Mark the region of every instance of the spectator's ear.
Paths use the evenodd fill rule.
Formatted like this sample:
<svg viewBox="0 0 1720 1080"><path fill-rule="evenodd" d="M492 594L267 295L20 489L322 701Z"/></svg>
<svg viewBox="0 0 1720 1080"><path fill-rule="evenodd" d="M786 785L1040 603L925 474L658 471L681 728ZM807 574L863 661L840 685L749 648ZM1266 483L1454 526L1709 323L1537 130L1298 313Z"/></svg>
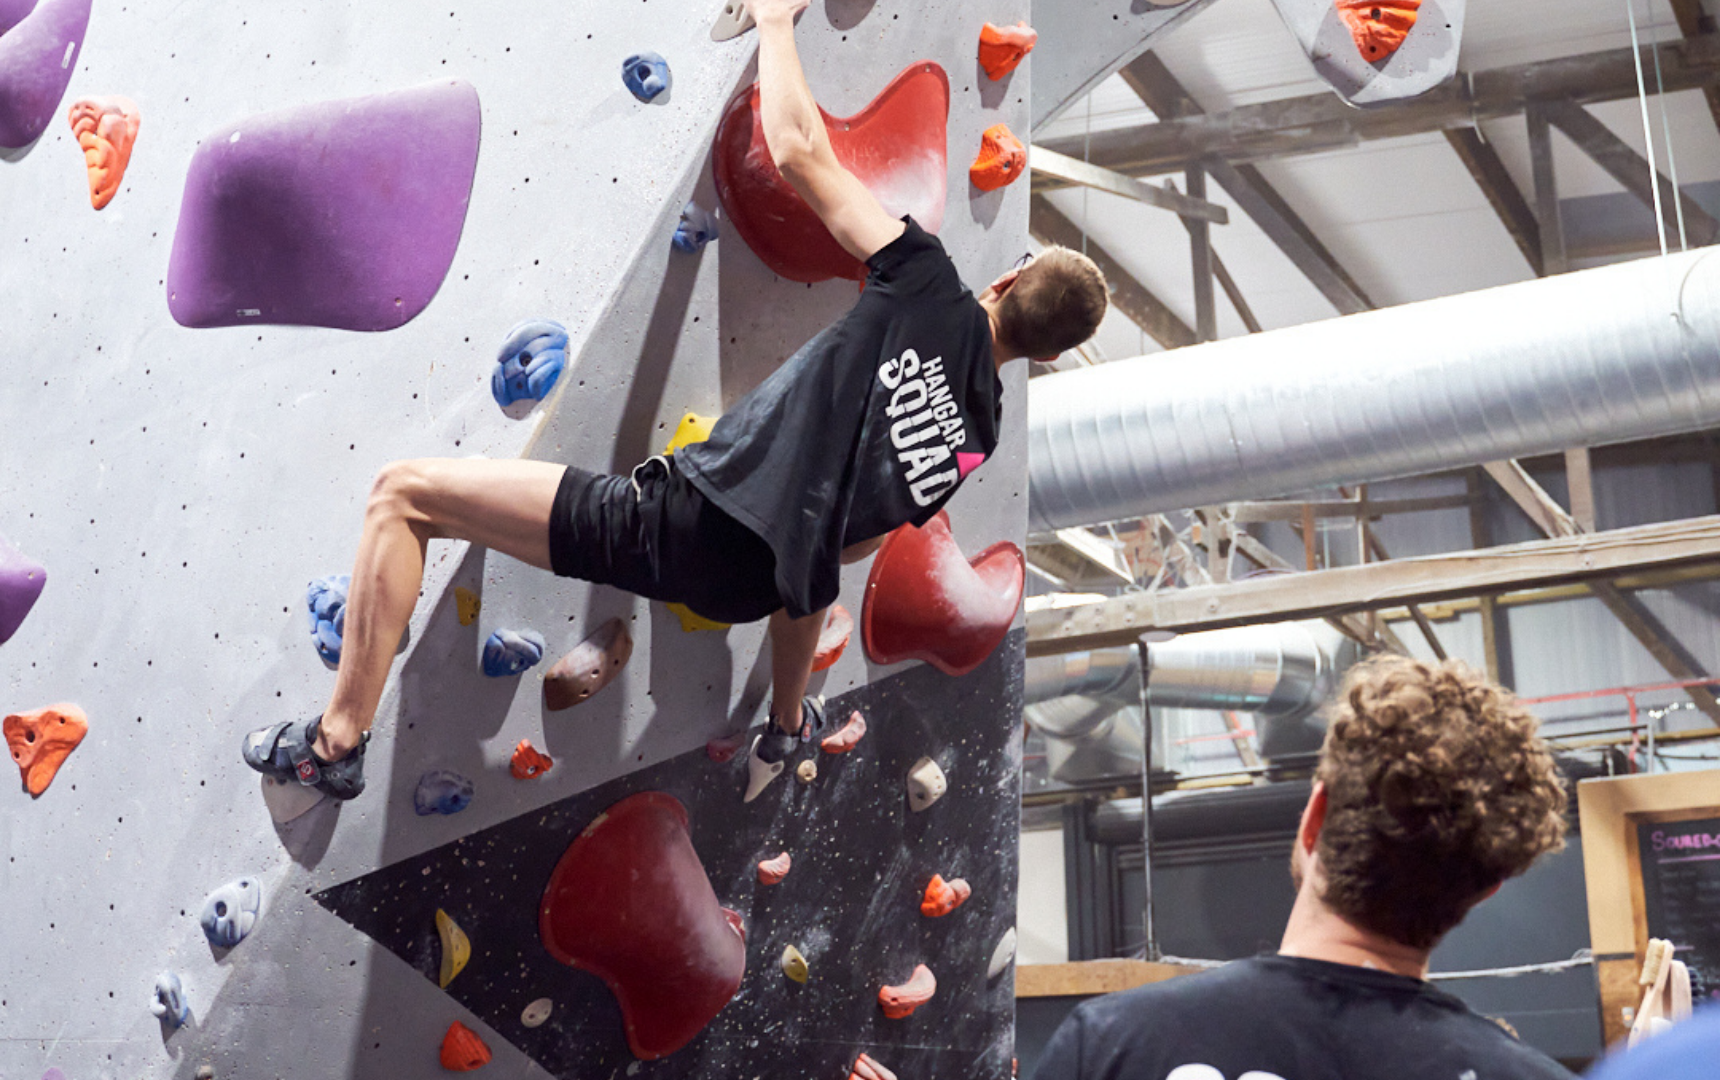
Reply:
<svg viewBox="0 0 1720 1080"><path fill-rule="evenodd" d="M1327 809L1327 794L1322 782L1316 782L1302 816L1298 831L1298 842L1304 852L1311 854L1314 850L1323 827Z"/></svg>

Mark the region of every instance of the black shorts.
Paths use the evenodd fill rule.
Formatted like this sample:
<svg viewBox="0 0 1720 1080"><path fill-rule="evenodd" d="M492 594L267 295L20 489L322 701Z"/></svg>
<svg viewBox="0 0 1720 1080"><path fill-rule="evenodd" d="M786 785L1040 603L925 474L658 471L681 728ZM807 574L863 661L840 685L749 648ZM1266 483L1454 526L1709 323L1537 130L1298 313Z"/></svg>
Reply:
<svg viewBox="0 0 1720 1080"><path fill-rule="evenodd" d="M714 505L678 469L671 458L650 458L629 476L599 475L569 466L558 488L550 521L550 560L555 574L611 585L651 599L683 604L709 620L735 624L757 621L783 606L775 585L775 557L763 539Z"/></svg>

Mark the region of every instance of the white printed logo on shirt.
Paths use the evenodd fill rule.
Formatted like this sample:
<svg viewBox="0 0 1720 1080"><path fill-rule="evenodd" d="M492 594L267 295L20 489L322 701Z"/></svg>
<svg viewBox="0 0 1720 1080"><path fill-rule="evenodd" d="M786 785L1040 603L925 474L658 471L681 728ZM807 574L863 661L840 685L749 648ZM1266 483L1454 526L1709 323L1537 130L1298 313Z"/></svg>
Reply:
<svg viewBox="0 0 1720 1080"><path fill-rule="evenodd" d="M921 508L932 505L958 483L984 456L959 451L967 443L967 432L944 376L942 356L922 362L913 349L905 349L900 357L884 361L878 368L879 382L892 394L885 411L891 420L890 439L914 500Z"/></svg>
<svg viewBox="0 0 1720 1080"><path fill-rule="evenodd" d="M1204 1064L1191 1063L1178 1066L1165 1076L1165 1080L1227 1080L1223 1073L1215 1067ZM1276 1074L1263 1071L1251 1070L1241 1075L1237 1080L1284 1080Z"/></svg>

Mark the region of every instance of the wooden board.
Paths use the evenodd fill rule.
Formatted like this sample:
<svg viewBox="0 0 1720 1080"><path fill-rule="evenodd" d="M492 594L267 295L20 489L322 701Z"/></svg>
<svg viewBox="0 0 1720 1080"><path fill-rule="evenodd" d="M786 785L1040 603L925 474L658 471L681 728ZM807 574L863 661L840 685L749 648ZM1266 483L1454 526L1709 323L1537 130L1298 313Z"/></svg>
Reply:
<svg viewBox="0 0 1720 1080"><path fill-rule="evenodd" d="M1092 996L1125 990L1197 972L1202 969L1187 966L1121 959L1109 959L1056 964L1018 966L1016 974L1016 997Z"/></svg>

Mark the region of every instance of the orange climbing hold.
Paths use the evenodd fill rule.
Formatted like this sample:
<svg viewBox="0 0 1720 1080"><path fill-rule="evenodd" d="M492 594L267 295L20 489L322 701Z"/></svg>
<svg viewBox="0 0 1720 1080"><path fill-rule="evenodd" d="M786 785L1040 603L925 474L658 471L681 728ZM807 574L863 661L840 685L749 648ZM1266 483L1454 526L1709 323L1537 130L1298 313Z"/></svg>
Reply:
<svg viewBox="0 0 1720 1080"><path fill-rule="evenodd" d="M75 136L85 155L92 205L97 210L104 208L114 198L123 179L141 123L141 114L136 104L123 97L83 97L70 107L69 120Z"/></svg>
<svg viewBox="0 0 1720 1080"><path fill-rule="evenodd" d="M1037 33L1024 22L1019 22L1013 27L1001 28L988 22L982 27L979 46L979 62L990 80L997 82L1013 71L1033 49L1037 40Z"/></svg>
<svg viewBox="0 0 1720 1080"><path fill-rule="evenodd" d="M998 124L987 129L982 135L982 145L978 156L970 169L970 179L974 186L983 191L994 191L1010 184L1020 177L1027 165L1027 151L1006 125Z"/></svg>
<svg viewBox="0 0 1720 1080"><path fill-rule="evenodd" d="M1401 46L1416 23L1422 0L1337 0L1337 12L1350 31L1358 50L1368 61L1376 63L1390 58Z"/></svg>
<svg viewBox="0 0 1720 1080"><path fill-rule="evenodd" d="M61 703L31 712L8 715L0 725L13 760L18 764L23 784L33 797L39 797L53 781L61 765L88 733L87 717L77 705Z"/></svg>
<svg viewBox="0 0 1720 1080"><path fill-rule="evenodd" d="M521 740L513 752L510 768L512 775L518 779L529 779L539 777L553 768L554 762L552 758L536 749L529 740Z"/></svg>
<svg viewBox="0 0 1720 1080"><path fill-rule="evenodd" d="M851 614L839 604L833 604L830 608L826 623L819 637L811 669L815 672L826 670L835 664L845 649L851 636L854 624Z"/></svg>
<svg viewBox="0 0 1720 1080"><path fill-rule="evenodd" d="M930 1000L936 992L936 980L930 969L925 964L919 964L907 982L898 986L885 986L881 988L878 997L885 1016L892 1019L901 1019L910 1016L917 1008Z"/></svg>
<svg viewBox="0 0 1720 1080"><path fill-rule="evenodd" d="M489 1063L493 1053L477 1034L458 1021L453 1021L446 1033L440 1050L440 1061L444 1068L451 1071L473 1071Z"/></svg>
<svg viewBox="0 0 1720 1080"><path fill-rule="evenodd" d="M851 1070L850 1080L897 1080L896 1074L862 1052L858 1056Z"/></svg>
<svg viewBox="0 0 1720 1080"><path fill-rule="evenodd" d="M833 754L845 753L857 746L867 731L866 721L861 713L857 710L852 713L846 724L838 731L824 738L820 744L823 752Z"/></svg>
<svg viewBox="0 0 1720 1080"><path fill-rule="evenodd" d="M783 852L774 858L757 863L758 879L761 884L769 886L777 884L786 878L790 870L792 861L789 853Z"/></svg>
<svg viewBox="0 0 1720 1080"><path fill-rule="evenodd" d="M941 875L934 874L926 889L920 907L921 913L928 917L941 917L952 912L961 906L971 895L971 887L965 879L957 878L946 882Z"/></svg>

